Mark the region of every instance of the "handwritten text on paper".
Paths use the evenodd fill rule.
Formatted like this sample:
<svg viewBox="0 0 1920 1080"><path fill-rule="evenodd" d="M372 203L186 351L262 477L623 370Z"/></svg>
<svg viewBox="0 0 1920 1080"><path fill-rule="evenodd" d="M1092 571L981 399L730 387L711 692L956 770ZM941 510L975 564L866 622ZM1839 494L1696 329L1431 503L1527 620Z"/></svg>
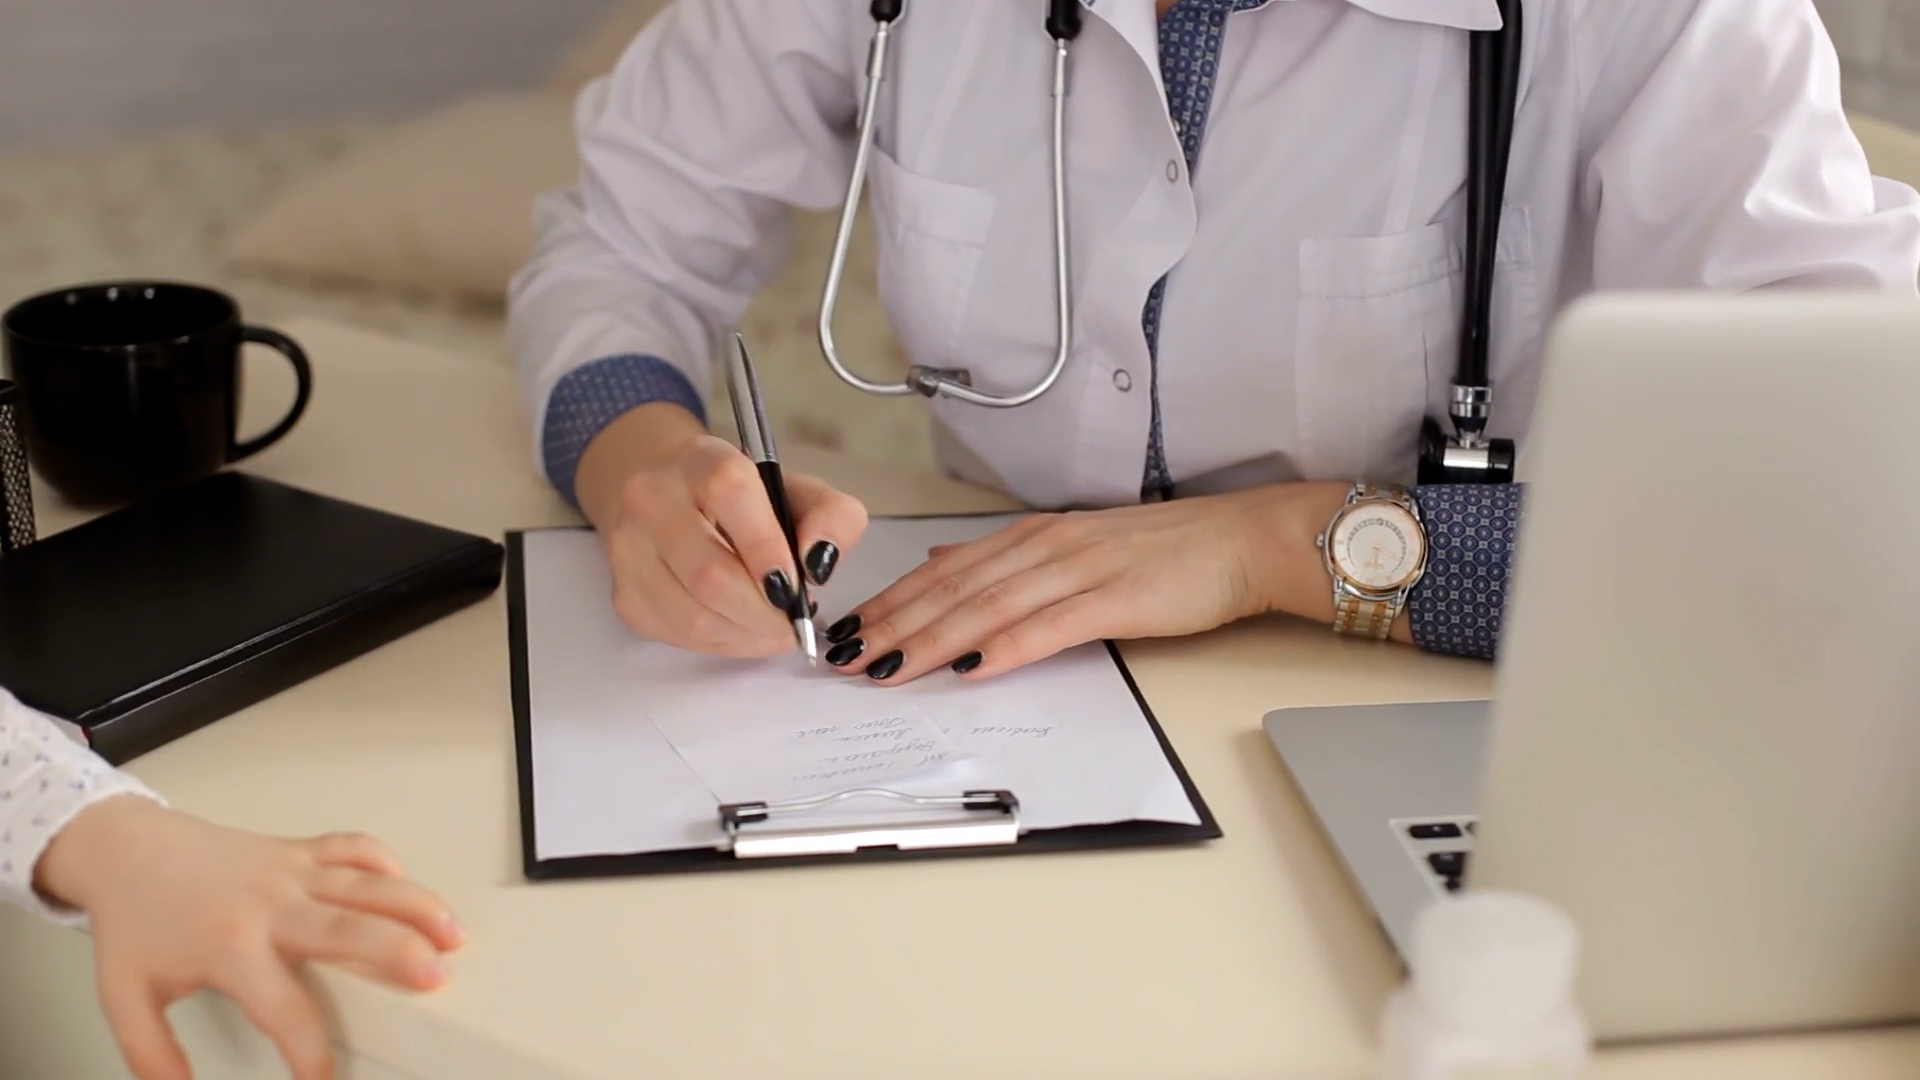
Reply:
<svg viewBox="0 0 1920 1080"><path fill-rule="evenodd" d="M687 709L652 716L652 720L691 768L721 799L778 801L815 796L917 773L965 757L950 737L913 704L877 693L850 688L838 692L808 695L808 717L783 716L789 705L771 696L747 709L732 701L725 710Z"/></svg>

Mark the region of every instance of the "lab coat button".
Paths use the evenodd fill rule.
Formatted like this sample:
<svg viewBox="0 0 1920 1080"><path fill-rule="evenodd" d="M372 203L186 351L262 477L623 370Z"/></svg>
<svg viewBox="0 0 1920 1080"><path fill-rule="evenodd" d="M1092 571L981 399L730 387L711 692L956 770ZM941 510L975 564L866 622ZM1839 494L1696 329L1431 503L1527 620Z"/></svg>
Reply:
<svg viewBox="0 0 1920 1080"><path fill-rule="evenodd" d="M1112 381L1115 388L1122 392L1130 391L1132 384L1130 373L1123 368L1115 371L1112 377Z"/></svg>
<svg viewBox="0 0 1920 1080"><path fill-rule="evenodd" d="M1166 173L1166 177L1169 182L1177 182L1180 177L1180 165L1177 160L1171 159L1167 162Z"/></svg>

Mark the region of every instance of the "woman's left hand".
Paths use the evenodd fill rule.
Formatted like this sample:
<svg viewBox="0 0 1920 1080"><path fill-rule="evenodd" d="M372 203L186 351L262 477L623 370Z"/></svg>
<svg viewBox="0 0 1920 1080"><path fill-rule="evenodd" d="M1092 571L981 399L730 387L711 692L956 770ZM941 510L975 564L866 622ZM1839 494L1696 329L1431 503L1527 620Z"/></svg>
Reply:
<svg viewBox="0 0 1920 1080"><path fill-rule="evenodd" d="M1347 489L1340 485L1287 485L1231 494L1098 511L1032 516L974 542L933 549L927 562L834 624L827 659L836 667L894 685L947 665L971 679L992 677L1090 641L1186 635L1275 609L1276 578L1316 573L1312 526L1304 526L1321 510L1329 518Z"/></svg>

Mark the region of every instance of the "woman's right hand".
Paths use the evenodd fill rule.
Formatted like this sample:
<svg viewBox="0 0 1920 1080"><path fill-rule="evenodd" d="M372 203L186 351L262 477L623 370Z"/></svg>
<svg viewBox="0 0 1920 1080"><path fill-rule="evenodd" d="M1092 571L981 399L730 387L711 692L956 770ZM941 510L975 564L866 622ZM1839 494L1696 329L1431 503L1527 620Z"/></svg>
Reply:
<svg viewBox="0 0 1920 1080"><path fill-rule="evenodd" d="M632 430L647 411L676 406L648 406L611 425L588 450L577 485L582 503L600 531L613 572L615 609L622 620L637 635L697 652L740 658L766 658L795 648L787 610L799 572L817 586L826 582L842 554L852 549L865 531L868 513L859 501L806 474L783 473L804 567L796 567L755 465L734 446L699 429L680 428Z"/></svg>

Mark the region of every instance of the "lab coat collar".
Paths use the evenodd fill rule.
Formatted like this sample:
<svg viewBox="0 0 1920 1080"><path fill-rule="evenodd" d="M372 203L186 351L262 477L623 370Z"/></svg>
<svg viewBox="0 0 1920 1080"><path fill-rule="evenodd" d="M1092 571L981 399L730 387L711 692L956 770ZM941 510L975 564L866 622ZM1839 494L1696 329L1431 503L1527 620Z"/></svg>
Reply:
<svg viewBox="0 0 1920 1080"><path fill-rule="evenodd" d="M1503 22L1498 0L1347 0L1353 5L1385 18L1421 23L1469 31L1490 31L1499 29Z"/></svg>
<svg viewBox="0 0 1920 1080"><path fill-rule="evenodd" d="M1498 0L1345 0L1355 6L1381 17L1469 31L1499 30L1503 22ZM1082 0L1085 9L1112 25L1158 75L1156 0ZM1295 0L1267 0L1268 4Z"/></svg>

